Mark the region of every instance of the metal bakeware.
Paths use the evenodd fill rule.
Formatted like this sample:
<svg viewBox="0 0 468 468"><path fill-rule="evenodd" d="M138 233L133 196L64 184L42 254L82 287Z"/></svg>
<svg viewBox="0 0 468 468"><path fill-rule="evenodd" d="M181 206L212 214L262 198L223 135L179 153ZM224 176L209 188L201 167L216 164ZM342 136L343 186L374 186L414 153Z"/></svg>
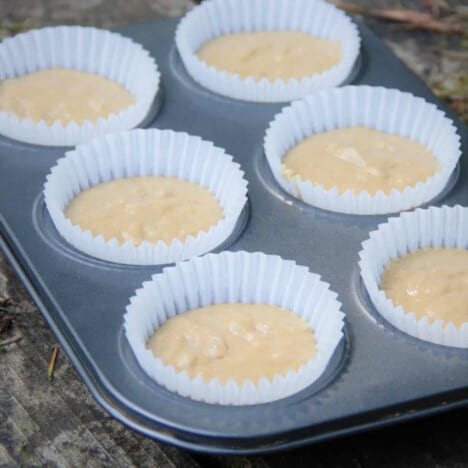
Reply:
<svg viewBox="0 0 468 468"><path fill-rule="evenodd" d="M217 96L201 88L186 73L176 51L173 39L177 19L164 20L122 28L121 32L139 42L156 58L162 74L162 105L157 117L149 126L187 131L222 146L241 164L249 183L249 203L238 229L221 249L259 251L295 260L323 277L338 294L346 316L345 339L335 353L326 373L312 386L288 398L271 403L247 407L226 407L195 402L167 391L154 382L139 368L123 333L123 315L130 297L141 284L161 268L116 265L91 258L67 245L56 232L45 208L41 192L46 175L66 149L34 146L0 138L0 245L27 288L87 386L103 407L123 423L148 436L186 448L213 453L261 453L292 447L431 414L468 404L468 351L429 344L407 336L384 321L373 308L359 279L358 254L362 241L387 217L340 215L306 206L283 192L275 182L265 161L262 146L265 129L282 105L246 103ZM369 29L360 25L362 40L361 65L352 82L397 88L411 92L443 107L421 81L410 72ZM468 158L465 153L447 189L432 204L468 205ZM466 150L467 141L465 128L452 114Z"/></svg>

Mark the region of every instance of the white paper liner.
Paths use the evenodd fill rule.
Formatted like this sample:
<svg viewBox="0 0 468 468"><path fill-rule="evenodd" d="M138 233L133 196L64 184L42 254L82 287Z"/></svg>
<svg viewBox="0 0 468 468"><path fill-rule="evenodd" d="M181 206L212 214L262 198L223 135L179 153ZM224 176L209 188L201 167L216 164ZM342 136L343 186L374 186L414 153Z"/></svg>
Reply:
<svg viewBox="0 0 468 468"><path fill-rule="evenodd" d="M36 123L29 119L20 120L15 114L0 111L0 133L10 138L32 144L54 146L70 146L85 142L106 133L133 128L143 121L150 109L159 86L160 74L154 60L142 46L116 33L89 27L71 26L60 26L34 30L5 39L0 45L0 81L43 69L63 68L95 73L120 84L135 97L136 103L117 114L112 114L107 118L100 118L96 122L86 121L82 125L72 122L65 126L58 121L49 127L43 120Z"/></svg>
<svg viewBox="0 0 468 468"><path fill-rule="evenodd" d="M459 329L452 323L443 325L442 320L438 320L430 324L428 318L417 319L414 313L406 313L401 305L396 307L379 286L384 267L390 260L404 255L419 249L443 247L461 248L468 249L468 208L459 206L451 207L444 206L440 208L419 209L410 213L403 213L398 217L390 218L386 223L379 225L377 230L370 233L370 238L363 243L359 263L362 279L369 295L378 312L393 325L404 332L417 338L434 343L453 347L468 348L468 321Z"/></svg>
<svg viewBox="0 0 468 468"><path fill-rule="evenodd" d="M180 22L176 32L176 44L185 67L194 80L206 88L216 93L236 99L260 102L285 102L305 96L319 89L335 87L344 82L350 74L358 56L360 45L360 37L356 26L344 13L332 5L320 0L214 0L204 2L189 12ZM311 34L318 37L339 41L342 46L342 59L338 64L326 71L307 77L285 81L280 79L271 82L266 79L255 81L253 77L242 79L237 75L229 74L225 71L220 71L199 59L196 52L206 42L219 36L242 31L264 31L267 30L292 30Z"/></svg>
<svg viewBox="0 0 468 468"><path fill-rule="evenodd" d="M237 405L248 405L276 400L297 392L313 383L322 374L342 337L344 315L340 310L341 304L336 300L337 296L319 276L292 261L261 253L233 252L226 251L219 254L210 254L165 268L162 273L153 275L151 281L145 282L131 299L124 317L124 325L128 341L140 365L149 376L165 387L184 396L210 403ZM186 372L176 372L172 366L165 365L146 348L146 342L156 329L167 320L177 314L208 305L234 302L270 304L286 308L308 321L314 331L317 344L317 353L297 371L291 371L284 375L277 374L271 381L263 377L258 384L248 381L241 386L232 379L222 386L216 378L206 383L201 376L191 379Z"/></svg>
<svg viewBox="0 0 468 468"><path fill-rule="evenodd" d="M461 154L460 140L452 121L434 105L427 102L423 99L399 90L367 86L347 86L342 88L318 92L285 108L277 114L267 129L264 141L264 151L274 178L285 191L308 204L330 211L352 214L369 215L389 213L406 210L430 201L445 188ZM365 191L356 195L351 189L340 194L336 187L328 190L319 184L314 184L308 180L303 180L297 175L287 179L282 172L282 159L291 148L312 134L324 132L343 127L347 127L360 125L382 131L407 137L426 146L436 157L441 167L436 174L412 187L407 187L404 191L392 190L389 195L379 191L374 196Z"/></svg>
<svg viewBox="0 0 468 468"><path fill-rule="evenodd" d="M166 264L185 259L208 252L226 240L233 231L246 201L247 183L240 168L224 150L198 137L181 132L153 129L145 130L137 129L108 135L79 146L57 162L48 176L44 188L45 203L55 226L64 239L78 249L94 257L109 261L126 264ZM82 231L78 225L73 225L64 214L64 210L70 201L81 191L103 182L120 178L151 175L177 177L197 183L206 188L215 195L223 210L224 218L206 232L201 232L195 237L190 236L183 242L176 239L169 245L161 241L155 244L145 241L136 247L130 240L120 246L116 238L106 241L101 235L93 237L90 231Z"/></svg>

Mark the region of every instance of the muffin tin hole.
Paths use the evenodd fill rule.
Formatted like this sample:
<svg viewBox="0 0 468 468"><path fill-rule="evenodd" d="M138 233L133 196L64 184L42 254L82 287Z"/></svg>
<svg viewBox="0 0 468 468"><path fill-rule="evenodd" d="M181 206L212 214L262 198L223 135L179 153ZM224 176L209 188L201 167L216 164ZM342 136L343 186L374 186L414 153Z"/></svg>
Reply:
<svg viewBox="0 0 468 468"><path fill-rule="evenodd" d="M175 45L172 45L168 55L168 61L172 73L184 87L188 88L189 91L197 93L201 99L206 99L208 98L220 102L227 103L234 103L237 105L242 106L255 104L260 106L263 108L268 108L268 106L277 106L280 104L286 104L290 101L266 103L257 103L250 101L237 100L217 94L205 88L197 83L188 73L184 65ZM365 62L362 44L361 46L360 52L349 75L341 85L341 86L351 84L355 82L360 74Z"/></svg>
<svg viewBox="0 0 468 468"><path fill-rule="evenodd" d="M390 334L397 339L415 346L425 353L430 352L436 352L443 355L448 358L455 357L463 357L468 358L468 349L450 347L428 342L409 335L400 330L389 322L383 317L379 313L372 302L360 275L359 267L357 263L351 274L352 288L355 295L355 299L363 315L374 324L382 331Z"/></svg>
<svg viewBox="0 0 468 468"><path fill-rule="evenodd" d="M67 149L74 147L74 145L70 146L49 146L32 144L19 141L10 138L0 134L0 145L6 147L11 147L31 151L33 150L38 152L47 151L56 151L62 149ZM135 128L148 128L156 118L162 109L164 98L162 89L160 87L151 105L147 114L144 118Z"/></svg>
<svg viewBox="0 0 468 468"><path fill-rule="evenodd" d="M341 213L330 211L313 206L301 201L288 193L278 184L273 175L267 161L262 146L254 153L254 169L259 179L268 192L283 202L311 215L324 217L332 221L334 220L347 223L346 220L353 221L349 224L354 224L360 220L371 219L374 221L383 222L390 216L397 216L399 212L390 213L382 215L362 215ZM422 208L440 203L447 197L457 184L460 173L460 164L458 161L445 187L438 195L428 202L413 208L421 207Z"/></svg>
<svg viewBox="0 0 468 468"><path fill-rule="evenodd" d="M165 265L132 265L120 264L98 259L90 256L76 249L71 245L60 235L55 227L45 204L43 195L41 192L36 198L33 204L32 216L33 226L43 241L56 251L69 258L82 264L108 269L127 271L129 270L145 268L153 270L156 268L161 268ZM248 223L250 216L250 203L248 199L234 229L230 236L220 245L212 251L216 252L227 249L239 239Z"/></svg>
<svg viewBox="0 0 468 468"><path fill-rule="evenodd" d="M254 405L240 405L234 406L205 403L181 396L166 389L150 378L142 369L136 359L126 337L124 326L119 327L118 344L120 358L129 373L148 396L148 402L158 391L158 396L177 399L178 406L183 405L188 408L209 408L212 412L222 411L231 412L236 411L236 418L239 411L245 413L240 417L244 418L247 425L253 407L262 408L267 412L272 411L271 417L273 418L276 411L282 408L293 406L307 402L315 397L321 398L325 392L330 390L345 370L351 353L351 344L346 322L343 328L343 337L334 352L324 372L314 383L302 390L290 396L271 402Z"/></svg>

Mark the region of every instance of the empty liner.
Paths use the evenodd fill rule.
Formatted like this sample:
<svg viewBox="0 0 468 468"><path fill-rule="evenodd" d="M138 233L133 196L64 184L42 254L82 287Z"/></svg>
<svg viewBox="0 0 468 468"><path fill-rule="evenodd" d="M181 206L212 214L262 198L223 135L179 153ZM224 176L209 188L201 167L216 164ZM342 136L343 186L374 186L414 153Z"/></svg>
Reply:
<svg viewBox="0 0 468 468"><path fill-rule="evenodd" d="M341 304L336 300L337 296L318 275L292 261L261 253L225 252L218 254L210 254L165 268L162 273L156 274L138 290L130 300L124 319L125 332L130 345L140 365L149 376L164 387L183 396L210 403L234 405L247 405L272 401L291 395L312 384L322 374L342 337L344 315L340 310ZM263 377L257 385L247 380L241 387L232 379L222 386L216 378L207 383L200 376L191 379L186 372L176 372L172 366L165 365L146 348L146 342L158 327L171 317L189 310L209 305L234 302L270 304L286 308L308 321L314 331L317 344L317 353L297 371L290 371L284 375L277 374L271 381Z"/></svg>
<svg viewBox="0 0 468 468"><path fill-rule="evenodd" d="M153 129L145 130L137 129L104 136L87 144L80 145L74 150L68 152L51 170L44 187L45 203L55 226L65 240L79 250L97 258L117 263L147 265L165 264L185 259L208 252L226 240L233 231L246 202L247 184L239 165L220 148L198 137L179 132ZM130 241L121 244L114 238L106 242L101 235L93 237L90 231L84 231L64 216L64 209L78 193L97 184L111 180L138 176L159 176L176 177L197 183L206 188L216 197L223 210L224 217L206 232L202 231L195 237L190 236L183 242L175 238L169 245L161 241L155 244L145 241L137 246Z"/></svg>
<svg viewBox="0 0 468 468"><path fill-rule="evenodd" d="M463 326L458 328L452 323L443 325L442 320L437 320L430 324L428 318L424 317L418 320L414 313L405 312L402 306L395 306L392 300L388 298L383 290L379 289L382 274L385 266L390 260L424 248L450 247L468 249L468 208L459 206L451 207L444 206L440 208L419 209L410 213L404 213L397 217L390 218L386 223L379 225L377 230L370 232L370 238L363 243L359 263L362 279L372 302L379 313L388 321L397 328L410 335L423 340L438 344L455 347L468 348L468 320Z"/></svg>
<svg viewBox="0 0 468 468"><path fill-rule="evenodd" d="M43 120L36 123L29 119L20 119L14 114L0 110L0 133L10 138L32 144L54 146L70 146L85 142L106 133L134 128L142 122L148 114L159 87L160 75L155 61L141 45L119 34L89 27L71 26L60 26L34 30L5 39L0 45L0 81L13 78L44 69L58 68L71 69L98 74L121 85L135 97L135 103L117 114L112 114L95 122L87 121L80 125L72 121L65 126L59 120L49 127Z"/></svg>
<svg viewBox="0 0 468 468"><path fill-rule="evenodd" d="M267 129L264 141L264 150L270 168L276 181L285 191L306 203L326 210L349 214L372 215L396 212L409 209L430 201L445 188L461 154L460 140L452 121L434 105L409 93L381 87L359 86L347 86L342 88L318 92L285 108L277 114ZM427 147L434 155L441 166L439 171L425 181L401 191L394 189L388 195L379 190L374 196L365 191L357 194L350 190L340 194L336 188L326 189L321 185L302 179L298 174L287 179L282 172L282 159L289 150L301 141L314 134L350 126L362 126L406 137Z"/></svg>
<svg viewBox="0 0 468 468"><path fill-rule="evenodd" d="M319 89L335 87L344 82L350 74L359 54L360 40L357 28L347 15L332 5L320 0L212 0L201 4L189 12L180 22L176 32L176 44L180 55L187 71L196 82L213 92L235 99L260 102L285 102L305 96ZM255 81L253 77L242 79L238 76L221 71L199 59L196 53L203 44L219 36L240 32L268 31L267 30L297 31L340 42L342 49L342 59L338 64L323 72L299 79L291 79L287 81L280 79L271 82L266 79Z"/></svg>

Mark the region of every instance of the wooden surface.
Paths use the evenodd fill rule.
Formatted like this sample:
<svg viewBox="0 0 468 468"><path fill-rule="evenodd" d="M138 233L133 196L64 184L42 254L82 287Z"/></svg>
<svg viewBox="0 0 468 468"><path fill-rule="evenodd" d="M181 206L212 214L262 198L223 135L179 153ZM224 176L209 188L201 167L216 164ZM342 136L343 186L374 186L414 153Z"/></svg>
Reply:
<svg viewBox="0 0 468 468"><path fill-rule="evenodd" d="M80 466L229 467L408 467L468 467L468 408L419 421L279 454L262 457L217 457L194 454L152 441L129 430L108 415L98 406L63 354L59 352L53 380L48 380L48 367L55 339L15 274L0 253L0 342L20 340L9 345L0 346L0 466ZM117 0L111 3L100 0L0 0L0 38L18 31L47 24L74 23L113 27L162 15L177 15L191 7L191 0ZM452 101L447 89L456 86L466 63L466 36L455 37L424 32L403 31L386 22L370 19L371 26L388 41L396 53L435 90L449 96L449 103L458 103L455 109L463 115L466 89L453 91L463 96ZM396 1L357 1L352 4L395 7ZM412 1L404 4L420 8L420 2ZM451 6L465 6L458 2L451 2Z"/></svg>

